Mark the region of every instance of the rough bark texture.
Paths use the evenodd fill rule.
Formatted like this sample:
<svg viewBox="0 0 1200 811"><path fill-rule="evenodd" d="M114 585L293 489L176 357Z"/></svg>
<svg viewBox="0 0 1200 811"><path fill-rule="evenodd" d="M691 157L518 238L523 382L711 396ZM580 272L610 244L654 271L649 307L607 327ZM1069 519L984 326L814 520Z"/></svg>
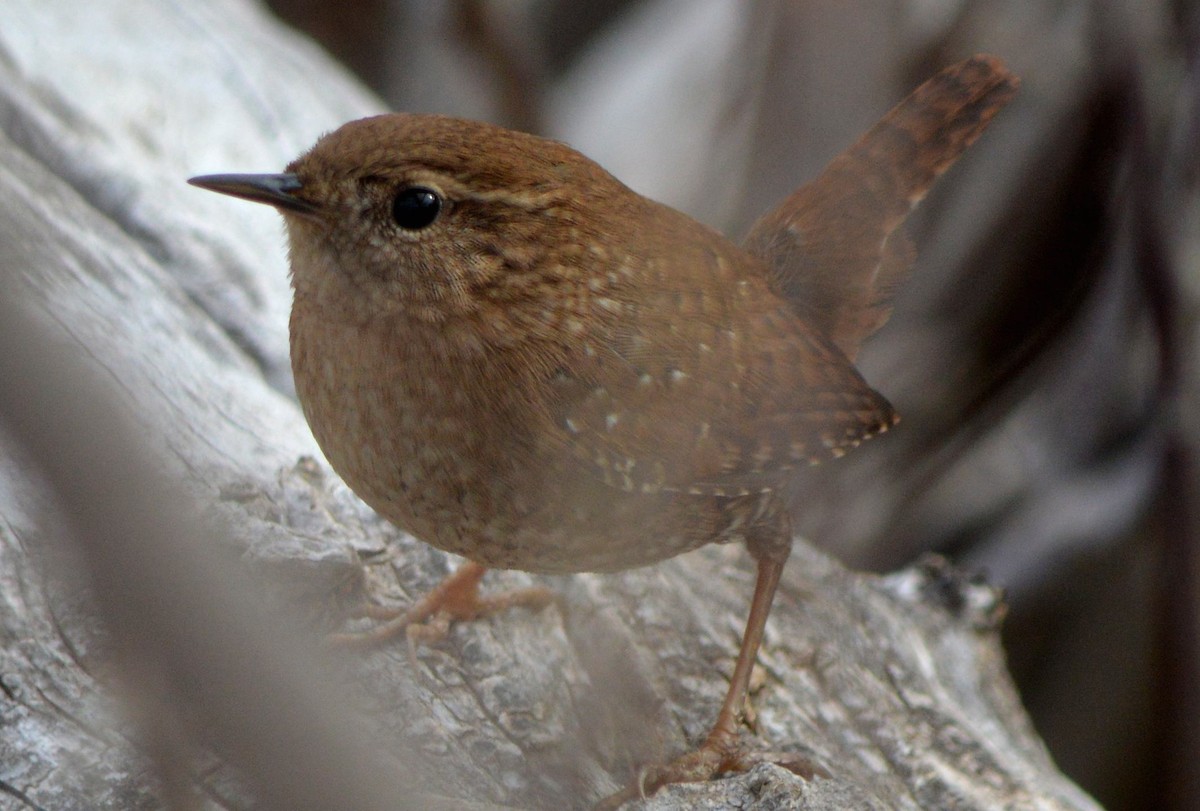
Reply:
<svg viewBox="0 0 1200 811"><path fill-rule="evenodd" d="M52 336L105 379L158 459L164 479L181 482L204 512L219 518L244 566L267 583L268 603L323 630L337 622L339 609L365 596L407 604L433 586L454 562L375 518L326 468L288 391L285 330L288 299L282 238L272 214L186 187L184 177L208 171L273 171L332 125L379 109L333 63L244 2L166 3L7 0L0 40L0 274L5 298L22 298ZM447 640L409 656L403 641L339 658L340 702L429 793L418 806L543 808L584 807L633 778L640 764L678 754L705 734L725 689L752 584L752 570L742 549L712 548L623 576L547 578L564 595L561 605L536 613L519 610L453 629ZM995 629L1004 611L996 593L934 562L882 578L854 574L799 541L768 628L753 700L757 737L765 749L805 752L824 774L808 781L769 764L728 780L668 789L646 802L646 808L873 809L1092 809L1098 806L1059 773L1031 728L1008 678ZM99 621L58 538L65 524L36 480L21 440L10 432L0 459L0 806L19 808L155 808L174 784L143 718L148 703L118 700L138 691L126 665L116 671ZM187 778L203 807L251 807L233 771L206 755L193 759ZM484 582L490 589L528 583L524 573L495 573ZM259 743L285 751L296 742L277 738Z"/></svg>

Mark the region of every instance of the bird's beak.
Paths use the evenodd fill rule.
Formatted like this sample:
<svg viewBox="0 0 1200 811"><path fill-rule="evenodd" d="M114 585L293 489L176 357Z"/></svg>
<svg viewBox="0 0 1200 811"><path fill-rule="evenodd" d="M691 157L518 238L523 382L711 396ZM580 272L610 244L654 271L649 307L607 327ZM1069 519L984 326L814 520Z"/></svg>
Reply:
<svg viewBox="0 0 1200 811"><path fill-rule="evenodd" d="M191 185L243 199L267 204L277 208L310 216L315 215L320 209L313 203L296 196L295 193L303 188L303 184L294 173L277 174L218 174L193 177L186 181Z"/></svg>

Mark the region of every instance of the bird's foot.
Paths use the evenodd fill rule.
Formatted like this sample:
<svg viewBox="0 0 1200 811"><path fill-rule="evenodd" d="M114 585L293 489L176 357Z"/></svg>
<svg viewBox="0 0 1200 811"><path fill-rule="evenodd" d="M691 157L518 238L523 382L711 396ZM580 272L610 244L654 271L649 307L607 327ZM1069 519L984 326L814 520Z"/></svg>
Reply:
<svg viewBox="0 0 1200 811"><path fill-rule="evenodd" d="M363 606L358 615L380 620L380 624L366 631L331 634L327 639L333 646L368 646L387 640L403 632L407 638L413 659L417 644L433 644L445 638L453 621L471 621L518 605L539 610L559 598L554 591L541 587L517 589L486 597L479 593L479 583L487 568L473 562L466 562L417 603L404 610L373 605Z"/></svg>
<svg viewBox="0 0 1200 811"><path fill-rule="evenodd" d="M599 802L594 811L615 811L631 800L648 798L664 786L679 783L709 781L721 775L745 772L762 763L773 763L789 770L806 779L812 779L815 775L828 776L827 772L807 757L798 753L769 752L749 749L737 736L715 730L700 747L666 764L643 768L634 783Z"/></svg>

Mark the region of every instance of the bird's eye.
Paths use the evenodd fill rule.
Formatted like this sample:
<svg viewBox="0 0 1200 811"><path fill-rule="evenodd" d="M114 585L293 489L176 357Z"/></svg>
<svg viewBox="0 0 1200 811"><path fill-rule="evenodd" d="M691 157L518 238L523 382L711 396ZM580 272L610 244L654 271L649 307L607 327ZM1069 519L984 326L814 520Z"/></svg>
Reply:
<svg viewBox="0 0 1200 811"><path fill-rule="evenodd" d="M428 188L414 186L404 188L399 191L393 201L393 218L397 225L407 230L421 230L432 224L437 218L442 208L443 202L438 193Z"/></svg>

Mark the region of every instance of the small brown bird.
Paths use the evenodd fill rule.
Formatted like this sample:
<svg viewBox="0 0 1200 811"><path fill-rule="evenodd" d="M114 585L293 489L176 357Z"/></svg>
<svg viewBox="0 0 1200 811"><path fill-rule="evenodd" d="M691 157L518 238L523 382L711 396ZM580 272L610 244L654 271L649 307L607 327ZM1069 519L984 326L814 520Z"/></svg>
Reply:
<svg viewBox="0 0 1200 811"><path fill-rule="evenodd" d="M897 415L850 364L861 342L887 319L892 291L911 265L912 249L898 227L934 181L980 133L1015 91L1016 80L996 58L980 56L947 69L923 85L814 179L757 222L742 247L668 207L642 197L566 145L476 122L426 115L387 115L351 122L323 138L281 174L198 176L194 185L275 206L287 222L295 298L290 322L292 367L303 412L331 465L370 506L406 531L471 561L399 622L422 619L448 606L459 616L474 616L482 607L476 588L485 566L548 572L612 571L649 564L710 543L744 542L758 563L758 579L735 672L715 726L699 750L648 773L646 789L745 766L736 741L750 673L792 537L789 506L779 494L796 469L836 457L895 423Z"/></svg>

